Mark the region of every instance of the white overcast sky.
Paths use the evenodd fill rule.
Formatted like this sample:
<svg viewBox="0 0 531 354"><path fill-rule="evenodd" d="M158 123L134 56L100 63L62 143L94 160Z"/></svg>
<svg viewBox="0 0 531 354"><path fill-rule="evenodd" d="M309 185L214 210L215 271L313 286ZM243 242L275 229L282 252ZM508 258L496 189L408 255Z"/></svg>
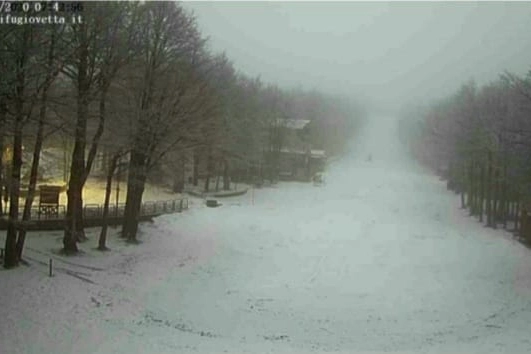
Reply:
<svg viewBox="0 0 531 354"><path fill-rule="evenodd" d="M505 70L524 75L531 67L531 2L455 2L449 3L429 2L231 2L185 2L184 6L194 11L203 34L210 38L210 47L217 51L225 51L238 69L251 76L261 76L264 81L277 83L283 87L301 87L362 97L377 104L398 105L414 100L428 99L447 94L472 77L480 84L495 79Z"/></svg>

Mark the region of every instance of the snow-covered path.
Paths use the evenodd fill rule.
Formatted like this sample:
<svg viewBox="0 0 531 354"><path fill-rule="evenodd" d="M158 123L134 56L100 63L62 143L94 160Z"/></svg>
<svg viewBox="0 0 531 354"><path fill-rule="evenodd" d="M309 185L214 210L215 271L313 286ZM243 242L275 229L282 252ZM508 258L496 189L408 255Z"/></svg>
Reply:
<svg viewBox="0 0 531 354"><path fill-rule="evenodd" d="M223 200L224 206L217 208L196 207L185 213L160 217L155 223L143 227L145 243L128 256L131 261L114 266L104 275L94 275L96 285L82 284L74 280L54 279L66 292L75 287L83 287L88 294L77 294L78 302L110 303L109 307L83 305L76 317L79 321L73 327L75 343L67 344L51 332L34 338L59 353L68 353L72 347L79 353L169 353L188 352L267 353L340 351L344 352L531 353L531 340L528 333L531 320L531 253L507 234L484 228L459 209L457 198L445 190L444 184L415 165L400 148L392 118L372 121L353 145L352 154L330 167L326 184L320 187L299 183L283 183L273 188L258 189L243 197ZM0 334L0 338L13 348L14 339ZM36 342L25 351L35 353L40 344ZM76 301L70 297L67 306L74 306ZM24 334L24 328L16 328L17 335ZM370 153L373 161L365 161Z"/></svg>

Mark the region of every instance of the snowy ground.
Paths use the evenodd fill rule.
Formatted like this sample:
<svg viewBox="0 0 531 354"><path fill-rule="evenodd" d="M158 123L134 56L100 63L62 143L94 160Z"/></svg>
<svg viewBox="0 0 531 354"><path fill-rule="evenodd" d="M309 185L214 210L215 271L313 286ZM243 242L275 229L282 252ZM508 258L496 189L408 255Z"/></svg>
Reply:
<svg viewBox="0 0 531 354"><path fill-rule="evenodd" d="M407 158L398 144L393 120L375 120L352 147L353 154L331 166L325 186L283 182L274 188L255 189L244 196L224 200L221 208L206 208L198 201L187 213L163 216L141 228L143 245L130 247L111 236L112 252L101 254L94 251L96 233L81 247L85 252L78 257L65 259L53 253L61 245L60 234L30 235L26 254L31 265L0 273L0 352L4 353L230 353L345 352L464 353L531 353L529 326L531 322L531 252L502 231L486 229L459 209L459 199L446 191L442 182L426 173ZM50 255L55 259L56 275L49 279L46 264ZM365 161L370 153L373 162Z"/></svg>

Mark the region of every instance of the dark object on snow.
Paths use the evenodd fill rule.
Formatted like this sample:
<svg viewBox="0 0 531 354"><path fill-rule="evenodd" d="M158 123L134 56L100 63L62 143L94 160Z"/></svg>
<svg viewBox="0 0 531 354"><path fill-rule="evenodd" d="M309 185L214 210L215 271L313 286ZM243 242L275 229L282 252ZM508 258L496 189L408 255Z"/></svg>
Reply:
<svg viewBox="0 0 531 354"><path fill-rule="evenodd" d="M217 207L222 205L215 199L207 199L206 202L207 207Z"/></svg>

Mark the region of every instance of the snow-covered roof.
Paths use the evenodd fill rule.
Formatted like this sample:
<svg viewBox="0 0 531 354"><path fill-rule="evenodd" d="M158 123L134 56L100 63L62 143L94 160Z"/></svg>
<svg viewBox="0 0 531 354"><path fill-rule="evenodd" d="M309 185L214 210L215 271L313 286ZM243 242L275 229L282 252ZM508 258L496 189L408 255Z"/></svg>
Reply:
<svg viewBox="0 0 531 354"><path fill-rule="evenodd" d="M288 153L300 155L305 155L309 152L302 149L285 147L281 149L282 154L283 153ZM325 158L326 156L325 150L321 150L314 149L310 150L310 156L314 158Z"/></svg>
<svg viewBox="0 0 531 354"><path fill-rule="evenodd" d="M281 152L284 153L299 154L303 154L303 155L307 154L307 150L301 148L295 147L282 147Z"/></svg>
<svg viewBox="0 0 531 354"><path fill-rule="evenodd" d="M300 130L304 129L310 122L310 120L294 119L277 119L277 125L282 126L283 126L289 129Z"/></svg>
<svg viewBox="0 0 531 354"><path fill-rule="evenodd" d="M313 149L311 151L311 157L318 158L324 158L326 157L326 153L325 150L321 150Z"/></svg>

